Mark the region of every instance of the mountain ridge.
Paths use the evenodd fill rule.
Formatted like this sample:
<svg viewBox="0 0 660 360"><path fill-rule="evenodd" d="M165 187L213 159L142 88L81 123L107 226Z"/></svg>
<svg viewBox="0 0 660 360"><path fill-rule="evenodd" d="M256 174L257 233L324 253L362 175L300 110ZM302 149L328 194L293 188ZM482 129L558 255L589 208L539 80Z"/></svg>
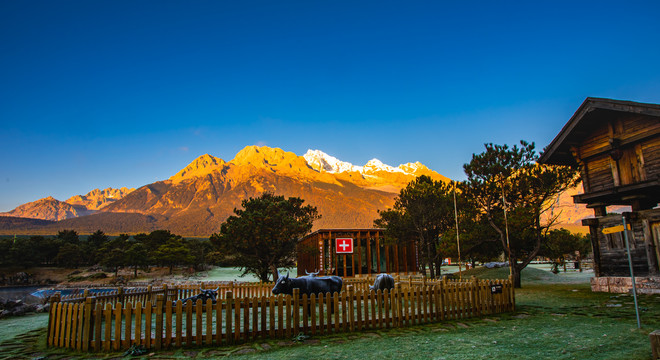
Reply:
<svg viewBox="0 0 660 360"><path fill-rule="evenodd" d="M319 150L309 150L302 156L278 148L248 146L241 150L229 161L207 154L201 155L171 177L134 189L121 188L117 191L96 189L84 196L75 196L63 203L51 198L42 202L49 205L50 212L41 211L44 215L52 214L44 220L60 220L52 224L44 224L45 228L63 226L88 231L96 222L105 233L127 232L133 233L162 228L187 236L207 236L218 231L222 223L244 199L257 196L267 191L278 195L301 197L306 203L317 207L322 218L315 222L315 229L326 227L338 228L372 227L379 210L390 208L402 188L419 175L427 175L441 182L451 180L418 162L402 164L397 167L387 165L376 159L369 160L364 166L357 166L340 160Z"/></svg>

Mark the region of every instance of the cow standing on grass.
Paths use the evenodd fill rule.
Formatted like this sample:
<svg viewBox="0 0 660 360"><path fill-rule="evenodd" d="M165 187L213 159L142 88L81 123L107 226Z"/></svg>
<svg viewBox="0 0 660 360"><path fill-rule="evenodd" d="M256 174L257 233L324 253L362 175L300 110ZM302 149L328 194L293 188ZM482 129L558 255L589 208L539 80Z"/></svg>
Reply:
<svg viewBox="0 0 660 360"><path fill-rule="evenodd" d="M369 289L375 291L381 290L381 292L385 290L386 289L390 291L394 288L395 284L394 278L391 275L387 274L379 274L376 278L373 286L369 286Z"/></svg>

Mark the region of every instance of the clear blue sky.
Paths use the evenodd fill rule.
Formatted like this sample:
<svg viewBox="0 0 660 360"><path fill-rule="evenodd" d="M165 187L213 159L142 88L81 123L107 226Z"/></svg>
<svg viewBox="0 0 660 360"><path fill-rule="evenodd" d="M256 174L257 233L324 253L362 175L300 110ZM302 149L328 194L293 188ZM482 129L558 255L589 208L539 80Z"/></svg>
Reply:
<svg viewBox="0 0 660 360"><path fill-rule="evenodd" d="M524 1L234 1L0 1L0 212L51 195L60 200L100 187L138 187L171 176L204 152L229 160L243 147L256 144L277 147L300 155L313 148L361 166L373 157L391 165L419 161L450 178L463 179L462 165L487 142L515 144L520 138L535 142L540 150L548 144L587 96L660 103L660 2L656 1Z"/></svg>

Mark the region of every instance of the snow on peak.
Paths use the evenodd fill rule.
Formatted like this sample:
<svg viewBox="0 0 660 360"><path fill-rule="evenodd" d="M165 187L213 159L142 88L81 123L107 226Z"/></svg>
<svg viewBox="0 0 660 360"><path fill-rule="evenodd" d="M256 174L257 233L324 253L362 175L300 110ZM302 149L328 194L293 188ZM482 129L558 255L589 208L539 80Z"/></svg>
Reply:
<svg viewBox="0 0 660 360"><path fill-rule="evenodd" d="M354 172L362 172L363 168L359 166L356 166L350 163L342 161L319 150L313 150L309 149L305 155L303 155L309 166L316 170L331 173Z"/></svg>
<svg viewBox="0 0 660 360"><path fill-rule="evenodd" d="M403 164L398 167L393 167L384 163L377 159L371 159L363 166L358 166L340 160L319 150L310 150L303 156L310 167L320 172L334 173L353 172L357 172L361 174L371 174L382 171L392 173L400 173L414 175L418 170L427 168L419 162Z"/></svg>
<svg viewBox="0 0 660 360"><path fill-rule="evenodd" d="M364 172L374 172L378 171L393 172L399 172L404 173L403 169L393 167L385 164L380 161L380 160L374 158L374 159L369 160L365 166L364 167Z"/></svg>

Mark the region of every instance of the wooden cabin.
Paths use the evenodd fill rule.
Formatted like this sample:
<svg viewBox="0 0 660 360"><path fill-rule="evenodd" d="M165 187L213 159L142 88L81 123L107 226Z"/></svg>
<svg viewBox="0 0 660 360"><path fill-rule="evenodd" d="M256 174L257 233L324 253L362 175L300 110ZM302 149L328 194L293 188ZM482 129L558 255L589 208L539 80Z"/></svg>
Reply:
<svg viewBox="0 0 660 360"><path fill-rule="evenodd" d="M660 201L660 105L599 98L587 98L542 154L539 163L562 165L579 166L583 182L584 193L574 196L574 201L593 209L595 218L582 220L583 225L589 226L594 258L595 277L631 277L622 232L613 231L613 227L622 225L622 214L608 214L608 206L621 205L630 206L632 211L624 213L626 220L632 227L629 238L635 276L658 276L660 257L660 209L655 209Z"/></svg>
<svg viewBox="0 0 660 360"><path fill-rule="evenodd" d="M367 276L383 273L396 274L409 274L418 272L418 255L414 241L404 245L386 244L382 229L320 229L302 238L297 246L297 276L304 276L308 272L319 272L318 276L329 275L336 275L344 277ZM353 246L352 253L337 253L338 238L343 245L343 239L351 239Z"/></svg>

